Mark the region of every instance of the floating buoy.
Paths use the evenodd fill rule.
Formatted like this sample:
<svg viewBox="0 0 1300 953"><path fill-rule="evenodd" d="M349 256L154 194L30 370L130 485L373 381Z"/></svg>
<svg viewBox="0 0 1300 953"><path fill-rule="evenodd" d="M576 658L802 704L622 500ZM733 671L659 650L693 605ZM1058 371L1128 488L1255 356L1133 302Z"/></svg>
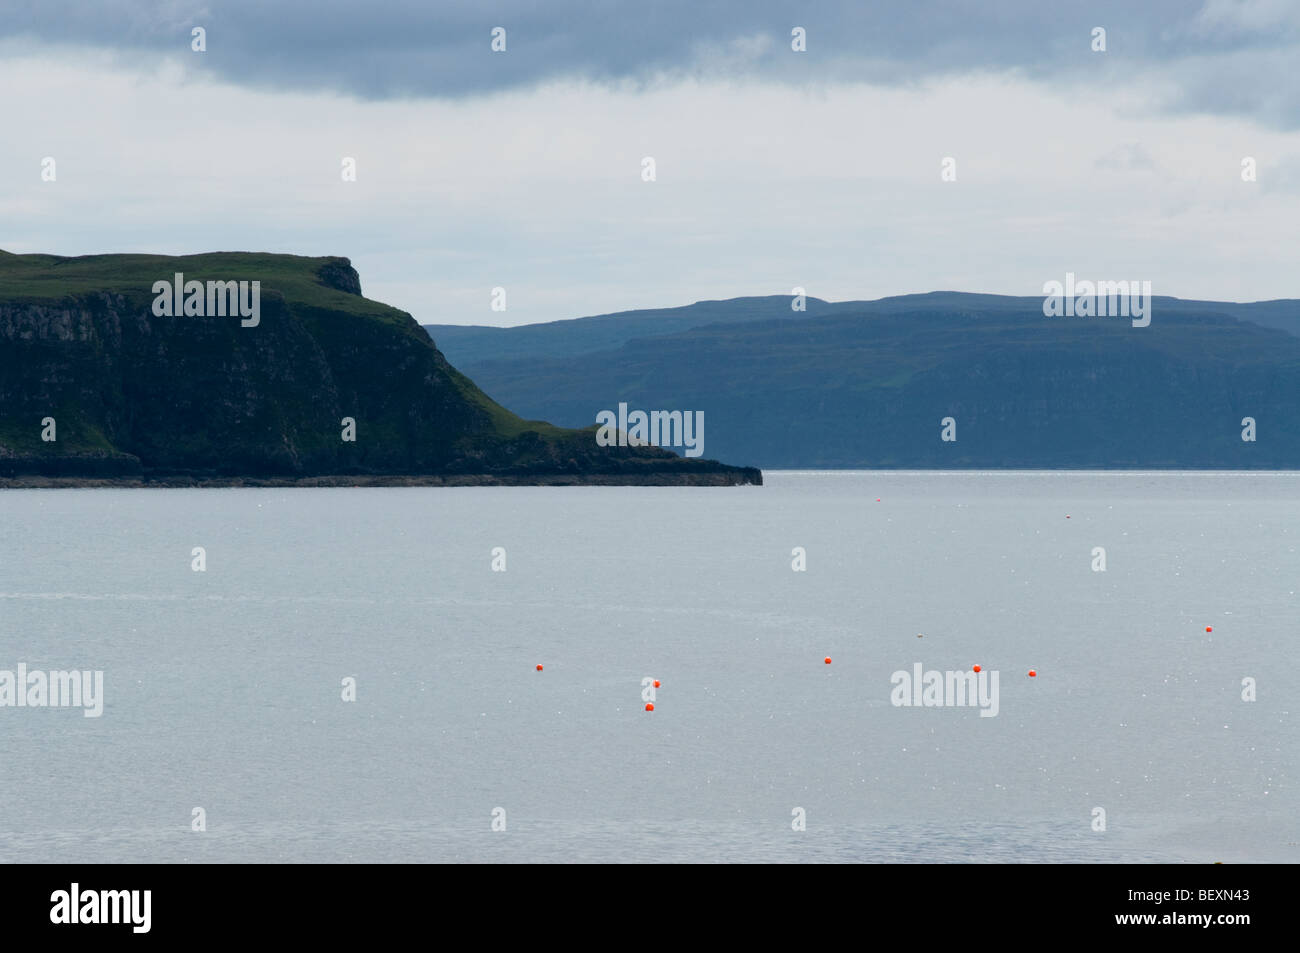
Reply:
<svg viewBox="0 0 1300 953"><path fill-rule="evenodd" d="M661 684L659 680L654 680L653 685L653 687L657 688L661 687Z"/></svg>
<svg viewBox="0 0 1300 953"><path fill-rule="evenodd" d="M645 711L650 712L654 711L654 703L647 703L645 706Z"/></svg>
<svg viewBox="0 0 1300 953"><path fill-rule="evenodd" d="M825 662L823 663L828 665L832 663L832 659L829 657L825 657L824 661Z"/></svg>
<svg viewBox="0 0 1300 953"><path fill-rule="evenodd" d="M541 664L537 664L536 667L536 671L543 671L543 665Z"/></svg>
<svg viewBox="0 0 1300 953"><path fill-rule="evenodd" d="M1036 671L1032 669L1028 671L1028 677L1036 677Z"/></svg>
<svg viewBox="0 0 1300 953"><path fill-rule="evenodd" d="M1206 632L1212 632L1212 627L1208 625L1205 629Z"/></svg>
<svg viewBox="0 0 1300 953"><path fill-rule="evenodd" d="M881 502L881 499L877 497L876 502Z"/></svg>
<svg viewBox="0 0 1300 953"><path fill-rule="evenodd" d="M978 674L981 670L981 666L977 664L973 666L973 671Z"/></svg>
<svg viewBox="0 0 1300 953"><path fill-rule="evenodd" d="M1068 519L1072 518L1067 514L1065 518Z"/></svg>

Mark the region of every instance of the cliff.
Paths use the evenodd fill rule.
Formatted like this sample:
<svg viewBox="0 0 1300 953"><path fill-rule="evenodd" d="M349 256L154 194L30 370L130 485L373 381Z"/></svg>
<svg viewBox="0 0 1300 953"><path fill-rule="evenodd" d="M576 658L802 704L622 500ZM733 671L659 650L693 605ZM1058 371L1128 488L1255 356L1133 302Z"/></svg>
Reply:
<svg viewBox="0 0 1300 953"><path fill-rule="evenodd" d="M193 256L110 255L70 258L0 253L0 478L68 477L174 482L305 481L331 476L349 482L503 483L760 483L759 471L685 458L651 447L598 447L594 429L567 430L512 415L451 366L409 314L363 297L358 276L348 260L231 252ZM178 272L191 282L258 281L257 320L238 313L159 315L155 282L171 282Z"/></svg>

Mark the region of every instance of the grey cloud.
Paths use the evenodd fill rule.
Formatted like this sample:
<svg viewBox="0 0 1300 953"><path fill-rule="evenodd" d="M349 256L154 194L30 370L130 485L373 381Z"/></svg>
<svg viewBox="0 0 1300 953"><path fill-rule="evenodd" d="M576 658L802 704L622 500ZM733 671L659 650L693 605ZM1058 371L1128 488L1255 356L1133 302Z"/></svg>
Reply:
<svg viewBox="0 0 1300 953"><path fill-rule="evenodd" d="M1013 72L1041 82L1103 83L1163 79L1171 91L1156 103L1162 110L1249 116L1283 128L1300 128L1300 86L1288 76L1300 50L1300 6L1282 0L1208 1L1198 6L1182 0L1102 0L1044 3L1040 0L873 2L832 0L814 5L775 1L657 0L651 3L566 0L489 0L459 4L426 0L269 2L265 0L24 0L0 26L0 37L24 37L35 43L89 45L114 50L135 62L142 56L186 56L192 66L236 83L279 89L329 89L367 98L464 97L566 79L639 84L665 77L725 75L809 85L839 80L901 85L966 72ZM189 52L189 26L207 29L208 52ZM791 53L790 30L795 25L807 28L808 53ZM1089 34L1096 25L1107 29L1107 53L1091 53ZM508 52L490 53L490 29L507 28ZM1254 80L1257 96L1234 84L1244 75Z"/></svg>
<svg viewBox="0 0 1300 953"><path fill-rule="evenodd" d="M1155 171L1155 165L1151 157L1140 143L1126 143L1118 146L1096 160L1094 164L1096 168L1114 171Z"/></svg>

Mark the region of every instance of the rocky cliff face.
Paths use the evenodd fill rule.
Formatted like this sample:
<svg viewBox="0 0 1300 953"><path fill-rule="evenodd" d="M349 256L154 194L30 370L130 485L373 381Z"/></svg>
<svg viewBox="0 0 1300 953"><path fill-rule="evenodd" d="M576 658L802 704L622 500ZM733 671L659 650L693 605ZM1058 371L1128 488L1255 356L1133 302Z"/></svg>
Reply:
<svg viewBox="0 0 1300 953"><path fill-rule="evenodd" d="M472 475L505 476L619 474L630 480L691 482L692 476L730 474L729 482L755 482L759 475L707 461L684 460L651 448L598 448L592 432L569 431L519 419L496 404L451 366L410 316L361 297L359 278L347 259L305 259L231 254L169 259L152 256L104 256L92 259L54 259L47 256L0 256L0 477L34 473L73 476L302 477L327 474ZM256 326L242 327L239 316L156 316L152 284L178 272L196 280L261 280L260 319Z"/></svg>
<svg viewBox="0 0 1300 953"><path fill-rule="evenodd" d="M362 295L359 276L348 258L336 258L328 260L318 268L316 273L321 283L327 287L358 296Z"/></svg>

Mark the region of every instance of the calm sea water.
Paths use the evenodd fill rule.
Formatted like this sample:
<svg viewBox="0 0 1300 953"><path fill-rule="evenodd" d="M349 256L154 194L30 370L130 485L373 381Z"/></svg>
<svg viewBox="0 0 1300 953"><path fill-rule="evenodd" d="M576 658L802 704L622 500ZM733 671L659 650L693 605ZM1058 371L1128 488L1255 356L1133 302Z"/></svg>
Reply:
<svg viewBox="0 0 1300 953"><path fill-rule="evenodd" d="M1300 474L771 472L762 488L469 488L0 491L0 669L103 669L103 716L65 709L0 708L0 861L1295 861L1300 858L1300 641ZM1000 675L999 715L982 719L975 708L894 707L890 675L918 664L942 671L979 665ZM642 678L660 679L653 713L643 711ZM207 572L191 571L193 547L205 547ZM806 549L807 572L791 571L793 548ZM1257 701L1242 701L1242 679L1256 678ZM506 572L492 572L492 548L505 548ZM190 830L194 807L205 810L207 831ZM356 678L356 702L341 700L345 677ZM1105 547L1107 571L1093 572L1094 547ZM493 809L504 808L506 830L492 831ZM1105 809L1106 831L1093 831L1094 808ZM806 815L806 831L791 830L796 807Z"/></svg>

